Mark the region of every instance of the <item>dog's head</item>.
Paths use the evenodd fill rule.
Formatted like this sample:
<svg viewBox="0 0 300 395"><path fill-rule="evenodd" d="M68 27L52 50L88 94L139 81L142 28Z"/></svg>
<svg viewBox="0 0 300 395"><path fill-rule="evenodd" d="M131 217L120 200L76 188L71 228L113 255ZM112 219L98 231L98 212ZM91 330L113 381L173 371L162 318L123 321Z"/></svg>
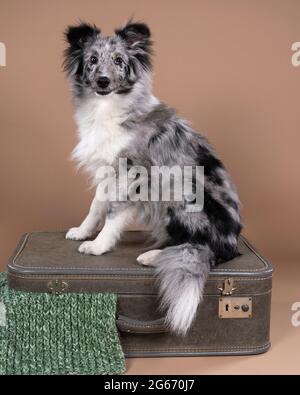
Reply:
<svg viewBox="0 0 300 395"><path fill-rule="evenodd" d="M110 37L105 37L97 27L87 24L83 24L69 27L65 33L68 44L65 54L64 68L71 79L77 96L98 95L107 95L111 93L120 94L128 94L133 88L136 82L151 70L151 48L150 31L147 25L140 23L135 23L129 22L125 27L115 31L115 35Z"/></svg>

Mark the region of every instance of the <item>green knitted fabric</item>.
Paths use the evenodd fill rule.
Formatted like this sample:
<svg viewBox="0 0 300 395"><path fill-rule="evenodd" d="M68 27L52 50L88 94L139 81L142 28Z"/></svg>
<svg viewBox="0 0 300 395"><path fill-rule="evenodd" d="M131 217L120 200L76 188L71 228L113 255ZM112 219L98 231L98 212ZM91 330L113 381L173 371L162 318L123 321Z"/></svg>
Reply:
<svg viewBox="0 0 300 395"><path fill-rule="evenodd" d="M36 375L41 374L48 375L87 374L119 374L125 371L125 362L115 323L116 296L111 294L74 294L54 295L38 293L29 293L11 290L7 286L6 273L0 273L0 375Z"/></svg>

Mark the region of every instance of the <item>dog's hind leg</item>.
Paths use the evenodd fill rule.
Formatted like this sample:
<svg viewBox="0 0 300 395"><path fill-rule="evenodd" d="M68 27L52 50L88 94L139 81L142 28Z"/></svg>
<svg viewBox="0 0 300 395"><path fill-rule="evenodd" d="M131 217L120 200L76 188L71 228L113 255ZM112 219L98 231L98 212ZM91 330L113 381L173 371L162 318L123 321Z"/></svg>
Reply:
<svg viewBox="0 0 300 395"><path fill-rule="evenodd" d="M142 254L137 257L137 262L142 265L147 266L154 266L155 260L161 252L162 250L157 249L155 250L151 250L146 252Z"/></svg>

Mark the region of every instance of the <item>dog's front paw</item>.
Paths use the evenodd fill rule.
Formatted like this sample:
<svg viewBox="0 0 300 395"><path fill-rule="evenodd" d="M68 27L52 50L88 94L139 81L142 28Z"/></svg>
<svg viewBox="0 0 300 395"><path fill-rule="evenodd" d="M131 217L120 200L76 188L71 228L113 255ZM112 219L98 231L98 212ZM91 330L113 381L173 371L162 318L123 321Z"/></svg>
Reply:
<svg viewBox="0 0 300 395"><path fill-rule="evenodd" d="M78 251L81 253L89 255L101 255L106 252L101 247L100 249L98 244L93 241L86 241L79 246Z"/></svg>
<svg viewBox="0 0 300 395"><path fill-rule="evenodd" d="M73 227L75 228L71 228L66 234L66 239L75 240L84 240L90 237L91 235L91 234L79 227Z"/></svg>

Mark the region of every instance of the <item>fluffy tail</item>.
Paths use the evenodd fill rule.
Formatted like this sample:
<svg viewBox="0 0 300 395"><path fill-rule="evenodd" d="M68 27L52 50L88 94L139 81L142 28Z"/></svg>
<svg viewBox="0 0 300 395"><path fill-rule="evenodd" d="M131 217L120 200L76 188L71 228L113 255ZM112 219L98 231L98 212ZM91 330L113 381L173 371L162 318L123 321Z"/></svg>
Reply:
<svg viewBox="0 0 300 395"><path fill-rule="evenodd" d="M156 275L161 303L161 307L166 313L166 323L172 331L180 335L185 335L194 320L198 306L202 299L204 288L210 269L210 265L214 263L214 254L208 246L204 245L192 245L187 243L180 245L165 248L155 260L155 265Z"/></svg>

